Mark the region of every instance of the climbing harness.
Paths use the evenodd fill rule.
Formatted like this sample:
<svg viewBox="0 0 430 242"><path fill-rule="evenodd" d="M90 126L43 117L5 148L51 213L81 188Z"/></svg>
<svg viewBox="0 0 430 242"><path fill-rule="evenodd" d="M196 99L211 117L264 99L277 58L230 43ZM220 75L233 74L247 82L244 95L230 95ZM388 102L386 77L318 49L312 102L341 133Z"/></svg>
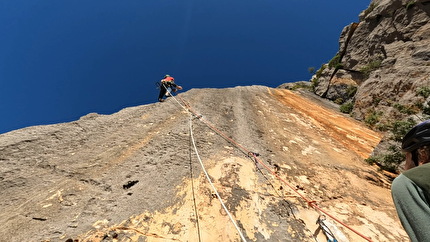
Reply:
<svg viewBox="0 0 430 242"><path fill-rule="evenodd" d="M218 129L208 121L202 117L202 115L198 113L184 100L180 96L176 96L181 100L182 104L172 95L175 101L186 111L191 115L195 117L201 117L197 118L227 141L235 146L243 153L251 158L252 157L255 163L261 165L270 173L287 186L297 194L301 198L307 203L309 207L313 208L319 212L320 214L324 214L345 227L359 236L368 241L372 241L370 238L365 236L351 227L341 221L332 215L321 208L317 205L316 201L311 200L306 197L298 191L298 188L293 186L282 178L274 171L258 158L259 154L252 152L241 145L226 135ZM203 168L203 164L198 156L200 163ZM222 201L218 194L217 195L221 202ZM207 179L210 179L206 172ZM197 154L196 146L195 150ZM232 220L234 224L236 223ZM240 231L238 227L238 231Z"/></svg>

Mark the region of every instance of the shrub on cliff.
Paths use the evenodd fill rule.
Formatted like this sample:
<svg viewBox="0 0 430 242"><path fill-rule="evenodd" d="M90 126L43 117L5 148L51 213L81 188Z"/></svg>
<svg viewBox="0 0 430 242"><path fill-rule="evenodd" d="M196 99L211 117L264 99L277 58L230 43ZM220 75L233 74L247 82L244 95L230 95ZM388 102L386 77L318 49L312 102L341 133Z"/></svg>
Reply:
<svg viewBox="0 0 430 242"><path fill-rule="evenodd" d="M347 102L343 104L340 106L340 110L343 114L344 113L350 114L352 112L353 108L353 102Z"/></svg>

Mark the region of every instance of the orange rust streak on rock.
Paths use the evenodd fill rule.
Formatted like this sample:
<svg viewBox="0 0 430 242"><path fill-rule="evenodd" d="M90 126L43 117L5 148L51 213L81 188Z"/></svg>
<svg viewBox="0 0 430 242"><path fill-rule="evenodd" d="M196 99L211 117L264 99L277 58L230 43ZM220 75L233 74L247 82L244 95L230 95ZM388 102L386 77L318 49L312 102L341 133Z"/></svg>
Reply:
<svg viewBox="0 0 430 242"><path fill-rule="evenodd" d="M325 132L331 137L343 145L348 149L353 151L363 158L368 158L375 146L380 142L382 135L369 129L359 122L354 120L334 111L323 107L314 102L291 91L282 89L275 89L275 92L268 92L283 104L292 108L303 114L303 118L310 119L315 125Z"/></svg>

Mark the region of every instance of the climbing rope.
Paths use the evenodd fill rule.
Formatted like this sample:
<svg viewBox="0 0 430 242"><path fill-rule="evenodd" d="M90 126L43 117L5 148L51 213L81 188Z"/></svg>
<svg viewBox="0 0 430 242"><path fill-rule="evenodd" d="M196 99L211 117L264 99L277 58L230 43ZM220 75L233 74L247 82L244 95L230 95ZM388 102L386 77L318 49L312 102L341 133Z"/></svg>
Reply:
<svg viewBox="0 0 430 242"><path fill-rule="evenodd" d="M315 201L309 199L300 193L297 188L294 187L289 183L280 177L276 172L271 169L259 159L256 155L256 153L252 152L241 145L226 135L205 119L202 118L202 115L197 112L183 99L179 96L177 96L181 101L184 105L181 104L175 97L176 96L171 95L175 101L179 103L182 108L188 112L196 117L211 129L230 143L237 147L238 149L249 157L253 157L255 162L261 164L264 168L292 190L300 197L311 207L319 212L324 214L331 218L359 236L368 241L372 241L370 238L362 234L346 224L341 221L318 206Z"/></svg>
<svg viewBox="0 0 430 242"><path fill-rule="evenodd" d="M241 237L242 241L246 242L247 241L244 236L242 232L235 221L233 217L225 205L225 204L222 199L214 185L209 175L206 170L198 152L198 150L196 146L194 138L193 131L192 121L194 117L192 112L191 112L176 99L174 95L166 88L167 91L174 100L186 111L190 114L190 119L189 123L191 142L195 153L201 166L204 173L207 179L215 194L219 200L223 208L231 221L238 232L240 237ZM189 107L190 106L184 103L185 105ZM196 115L197 118L200 115ZM200 232L199 234L199 240L200 238ZM164 84L163 85L165 88Z"/></svg>
<svg viewBox="0 0 430 242"><path fill-rule="evenodd" d="M162 82L161 85L165 88L167 93L182 107L185 111L189 112L189 110L178 101L175 97Z"/></svg>
<svg viewBox="0 0 430 242"><path fill-rule="evenodd" d="M189 156L190 174L192 189L193 203L194 207L197 230L199 241L200 242L202 241L201 238L200 226L198 213L195 195L194 182L193 173L192 154L192 147L191 149L192 140L191 131L190 133L190 137ZM190 120L192 117L193 116L190 116Z"/></svg>
<svg viewBox="0 0 430 242"><path fill-rule="evenodd" d="M246 240L240 229L236 223L234 219L231 214L226 207L217 190L211 180L207 172L199 155L195 142L193 135L192 120L193 116L191 114L190 116L190 131L192 142L192 144L194 148L195 153L199 161L203 171L207 179L215 193L221 204L223 208L227 214L237 230L242 240L242 241L246 241Z"/></svg>

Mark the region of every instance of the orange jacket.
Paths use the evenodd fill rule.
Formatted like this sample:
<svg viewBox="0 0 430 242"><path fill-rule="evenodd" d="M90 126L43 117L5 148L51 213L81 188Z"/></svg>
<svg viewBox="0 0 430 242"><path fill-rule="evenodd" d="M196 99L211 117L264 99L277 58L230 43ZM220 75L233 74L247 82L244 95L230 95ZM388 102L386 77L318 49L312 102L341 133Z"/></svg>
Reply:
<svg viewBox="0 0 430 242"><path fill-rule="evenodd" d="M170 77L167 77L161 80L161 82L174 82L174 78L169 76Z"/></svg>

